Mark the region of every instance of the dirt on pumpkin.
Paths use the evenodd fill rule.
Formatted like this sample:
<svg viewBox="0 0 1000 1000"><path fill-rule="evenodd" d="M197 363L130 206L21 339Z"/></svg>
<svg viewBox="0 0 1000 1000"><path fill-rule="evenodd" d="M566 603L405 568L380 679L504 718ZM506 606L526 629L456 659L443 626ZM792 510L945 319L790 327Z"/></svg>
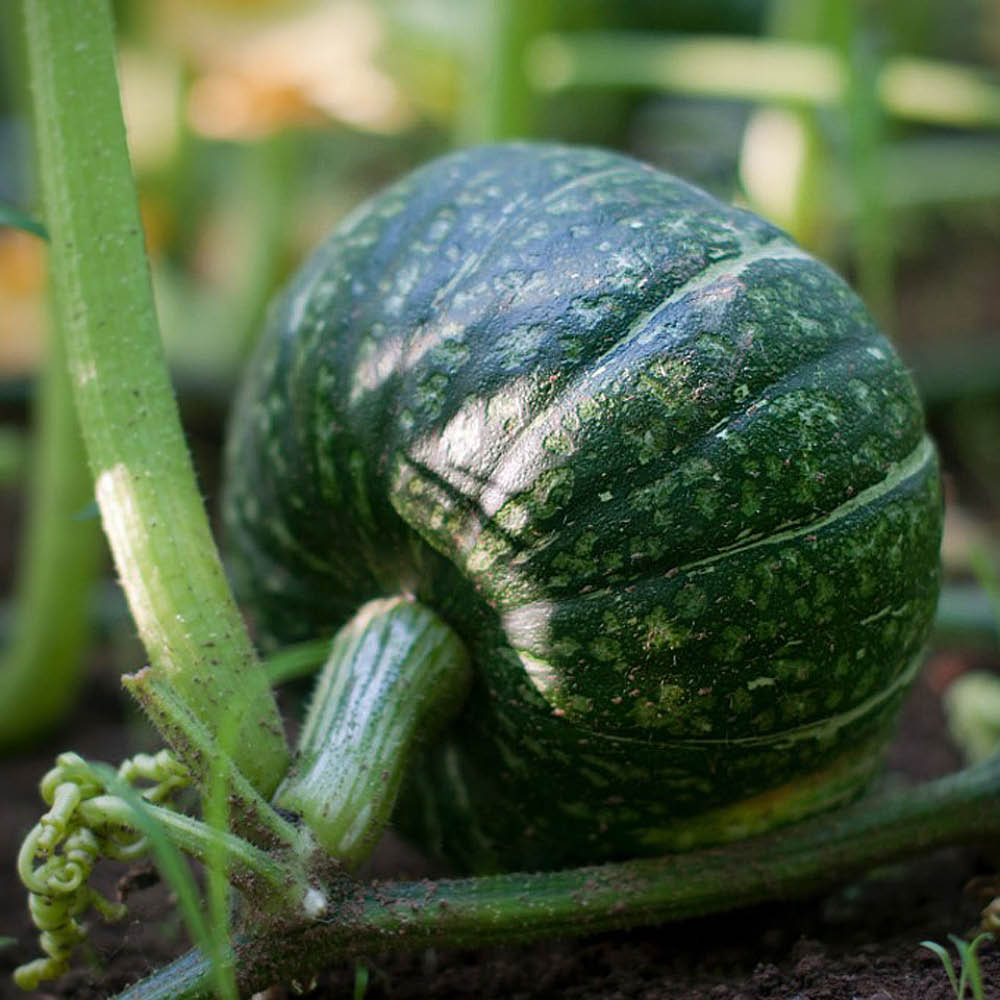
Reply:
<svg viewBox="0 0 1000 1000"><path fill-rule="evenodd" d="M313 983L276 985L262 997L350 998L366 978L364 998L519 998L749 1000L944 1000L954 996L939 959L918 944L925 938L945 943L949 934L969 936L976 926L978 904L963 888L974 876L992 871L987 859L971 850L945 850L907 865L885 869L825 897L805 901L781 902L696 921L522 947L371 955L362 966L334 967ZM90 758L111 761L156 744L153 735L122 696L109 666L96 663L74 722L45 745L0 761L4 799L0 833L0 937L14 937L17 943L0 950L0 998L23 996L9 979L14 966L35 956L35 938L12 864L19 842L39 815L38 781L58 752L71 747ZM150 879L141 874L129 881L130 916L120 925L106 926L93 919L92 947L81 953L78 969L45 988L38 996L104 999L187 948L182 922L162 886L142 887ZM941 652L932 656L906 707L889 761L891 781L920 781L949 772L958 765L957 753L947 738L938 693L962 668L990 665L990 660ZM418 855L390 836L377 852L375 875L426 874ZM1000 947L987 946L980 955L987 998L1000 998ZM126 870L108 865L102 875L104 888L112 894Z"/></svg>

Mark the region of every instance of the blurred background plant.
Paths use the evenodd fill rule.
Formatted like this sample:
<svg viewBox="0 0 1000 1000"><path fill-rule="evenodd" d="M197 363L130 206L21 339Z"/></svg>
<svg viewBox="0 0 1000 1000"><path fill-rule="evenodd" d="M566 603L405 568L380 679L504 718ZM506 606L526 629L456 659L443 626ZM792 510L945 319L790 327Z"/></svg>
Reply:
<svg viewBox="0 0 1000 1000"><path fill-rule="evenodd" d="M950 502L945 557L951 583L942 604L941 636L996 636L990 601L971 569L972 550L996 567L1000 482L1000 2L988 0L537 0L116 0L123 98L164 339L209 503L214 499L214 468L228 400L269 299L291 268L362 198L412 166L453 146L519 136L622 148L776 221L853 281L916 372L945 461ZM0 576L18 582L5 592L0 617L0 744L19 742L52 725L70 704L93 625L110 637L116 669L132 668L141 657L113 584L99 584L99 534L55 349L45 363L45 240L13 225L0 227ZM15 4L0 7L0 197L10 222L35 205Z"/></svg>

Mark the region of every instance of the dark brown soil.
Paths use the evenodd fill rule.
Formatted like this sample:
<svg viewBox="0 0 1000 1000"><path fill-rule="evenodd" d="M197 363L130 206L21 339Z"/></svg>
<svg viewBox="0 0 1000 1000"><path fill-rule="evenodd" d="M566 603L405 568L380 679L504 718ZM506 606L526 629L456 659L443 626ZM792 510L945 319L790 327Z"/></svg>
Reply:
<svg viewBox="0 0 1000 1000"><path fill-rule="evenodd" d="M540 998L544 997L721 1000L944 1000L953 996L939 959L918 945L924 938L946 942L948 933L970 936L977 921L977 904L962 891L970 878L991 868L973 852L950 849L904 867L883 870L826 898L776 904L687 923L519 948L370 956L365 998ZM114 760L151 744L152 736L126 705L108 668L97 668L73 724L47 745L0 762L5 799L0 830L0 855L7 860L0 871L0 936L16 937L16 944L0 952L0 998L19 996L8 975L15 965L34 956L35 942L12 867L19 840L40 814L36 785L57 752L70 747L93 759ZM110 995L187 947L181 925L161 886L130 895L131 914L123 925L95 928L91 952L81 955L80 968L41 995L87 999ZM910 699L889 762L896 780L923 780L955 768L958 758L946 735L938 699L939 690L972 658L940 653L933 657ZM331 969L305 996L313 998L354 997L357 968ZM987 998L1000 998L1000 948L982 949ZM389 840L378 854L379 875L414 863L401 845ZM265 995L270 1000L296 995L288 987L276 987ZM121 869L104 873L109 892Z"/></svg>

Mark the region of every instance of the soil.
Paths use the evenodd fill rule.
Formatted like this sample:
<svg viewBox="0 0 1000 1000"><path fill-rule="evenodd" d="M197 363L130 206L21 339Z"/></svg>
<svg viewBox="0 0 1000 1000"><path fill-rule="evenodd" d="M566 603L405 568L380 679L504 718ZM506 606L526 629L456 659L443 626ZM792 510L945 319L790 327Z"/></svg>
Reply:
<svg viewBox="0 0 1000 1000"><path fill-rule="evenodd" d="M330 969L304 995L311 998L353 997L368 978L364 998L524 998L565 997L580 1000L687 998L695 1000L944 1000L954 996L939 959L918 944L925 939L946 943L948 934L970 937L977 922L977 903L963 889L972 877L992 870L974 851L954 849L883 871L822 898L775 904L685 923L517 948L494 948L475 951L429 951L414 955L372 955L360 971L355 967ZM12 860L22 837L39 816L38 781L59 751L71 747L90 758L112 761L155 744L155 738L119 692L111 662L95 664L74 722L49 743L0 762L6 804L0 828L0 856ZM187 948L181 923L162 885L129 894L130 915L122 925L104 926L94 919L92 943L76 970L38 995L89 999L109 996ZM894 780L922 781L958 767L958 754L947 738L938 693L960 669L991 664L982 655L934 654L908 702L888 764ZM14 937L17 943L0 951L0 998L20 996L8 977L14 966L35 956L35 939L24 906L24 894L8 862L0 871L0 936ZM375 857L378 876L418 866L411 851L390 837ZM1000 998L1000 947L986 947L981 956L987 998ZM122 868L103 872L104 889L112 893ZM266 1000L298 995L283 985L267 992Z"/></svg>

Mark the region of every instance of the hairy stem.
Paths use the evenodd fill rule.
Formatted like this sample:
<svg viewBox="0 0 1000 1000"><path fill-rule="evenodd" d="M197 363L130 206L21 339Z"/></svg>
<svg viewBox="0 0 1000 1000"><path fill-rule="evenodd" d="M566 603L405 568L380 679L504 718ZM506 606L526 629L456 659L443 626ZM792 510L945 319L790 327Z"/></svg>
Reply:
<svg viewBox="0 0 1000 1000"><path fill-rule="evenodd" d="M685 919L776 899L801 897L827 889L868 869L947 845L988 842L1000 834L1000 753L955 775L889 796L866 799L840 811L738 843L695 852L565 871L418 882L361 884L340 888L335 920L289 925L258 938L250 926L235 944L241 990L248 994L290 977L300 979L337 960L384 948L462 947L579 934ZM208 984L208 962L196 953L191 953L120 995L119 1000L204 996Z"/></svg>
<svg viewBox="0 0 1000 1000"><path fill-rule="evenodd" d="M241 831L256 842L274 850L297 853L300 837L298 830L278 815L234 762L233 756L220 752L219 733L209 730L203 720L194 715L178 696L169 679L147 668L125 678L125 686L146 712L161 732L170 734L168 742L186 746L190 758L196 759L200 766L196 773L206 774L205 787L211 788L213 782L223 782L234 812L240 819ZM233 710L222 715L219 721L221 730L229 730L237 725L243 702L236 700L232 706ZM232 745L233 740L225 740L225 749Z"/></svg>
<svg viewBox="0 0 1000 1000"><path fill-rule="evenodd" d="M287 765L288 755L277 709L225 579L194 477L160 345L134 184L128 159L115 72L113 34L108 0L78 0L70 17L62 0L23 0L29 66L45 221L51 234L53 283L80 422L104 524L120 578L155 674L165 679L181 701L214 733L225 706L241 705L239 735L231 751L238 767L265 796L274 790ZM203 774L206 761L181 743L173 746L195 775ZM177 733L168 727L168 742Z"/></svg>

